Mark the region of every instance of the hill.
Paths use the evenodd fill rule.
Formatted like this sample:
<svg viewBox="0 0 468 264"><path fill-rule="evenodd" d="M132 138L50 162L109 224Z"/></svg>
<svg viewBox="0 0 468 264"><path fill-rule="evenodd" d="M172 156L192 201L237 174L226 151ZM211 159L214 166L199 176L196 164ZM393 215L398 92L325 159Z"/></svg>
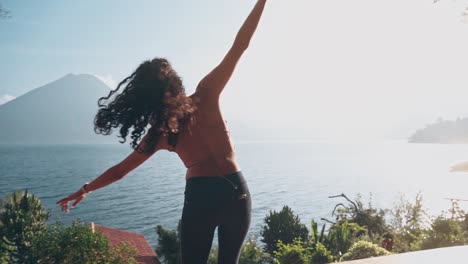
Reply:
<svg viewBox="0 0 468 264"><path fill-rule="evenodd" d="M468 143L468 117L460 119L460 118L454 121L448 120L444 120L440 119L435 123L428 125L424 128L418 130L409 138L409 142L414 143L445 143L449 144L456 143Z"/></svg>
<svg viewBox="0 0 468 264"><path fill-rule="evenodd" d="M107 95L110 88L94 76L86 74L75 75L69 74L57 80L29 92L0 106L0 143L49 144L104 143L117 142L116 136L104 136L94 134L93 120L98 108L97 101L100 97Z"/></svg>

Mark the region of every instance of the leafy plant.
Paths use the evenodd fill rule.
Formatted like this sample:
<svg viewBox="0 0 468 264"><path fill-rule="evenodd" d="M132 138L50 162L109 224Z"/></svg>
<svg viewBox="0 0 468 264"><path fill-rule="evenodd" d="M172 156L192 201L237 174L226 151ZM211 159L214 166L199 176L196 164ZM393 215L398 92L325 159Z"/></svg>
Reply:
<svg viewBox="0 0 468 264"><path fill-rule="evenodd" d="M311 256L311 264L321 264L330 263L334 261L334 258L332 254L328 248L324 245L320 243L316 243Z"/></svg>
<svg viewBox="0 0 468 264"><path fill-rule="evenodd" d="M310 263L311 257L310 249L306 247L304 243L300 239L296 239L291 243L287 244L282 242L281 240L278 242L277 249L274 253L276 259L278 264L306 264Z"/></svg>
<svg viewBox="0 0 468 264"><path fill-rule="evenodd" d="M263 252L263 250L259 247L255 241L255 239L251 238L243 246L240 253L239 264L269 264L273 263L273 258L267 253ZM217 264L218 260L219 248L215 248L211 250L207 263L208 264Z"/></svg>
<svg viewBox="0 0 468 264"><path fill-rule="evenodd" d="M46 230L46 224L49 218L50 213L46 211L40 200L35 196L30 194L26 191L17 191L7 196L3 202L0 211L0 239L2 240L0 244L0 252L5 252L3 256L9 256L10 262L25 263L31 262L32 252L32 243L35 236L42 233Z"/></svg>
<svg viewBox="0 0 468 264"><path fill-rule="evenodd" d="M431 229L427 231L427 235L421 244L421 249L430 249L442 247L447 247L452 246L463 245L468 241L463 230L461 226L461 222L455 219L450 219L440 216L435 219L431 225Z"/></svg>
<svg viewBox="0 0 468 264"><path fill-rule="evenodd" d="M36 236L33 242L33 263L126 263L136 263L134 257L137 251L126 244L121 244L113 249L110 248L108 239L102 235L100 231L93 232L87 224L82 223L76 218L69 227L65 227L62 223L57 223L46 230L48 231Z"/></svg>
<svg viewBox="0 0 468 264"><path fill-rule="evenodd" d="M244 244L242 249L241 252L240 257L239 264L266 264L273 263L273 259L269 253L263 252L263 250L259 247L255 241L255 239L249 239L249 241Z"/></svg>
<svg viewBox="0 0 468 264"><path fill-rule="evenodd" d="M326 233L325 235L326 224L323 225L321 230L322 231L318 232L318 224L313 219L311 222L311 232L310 241L312 244L313 247L316 244L326 244L328 243Z"/></svg>
<svg viewBox="0 0 468 264"><path fill-rule="evenodd" d="M339 223L345 221L358 224L360 226L365 227L367 231L367 235L372 239L378 237L382 235L388 231L388 227L386 223L385 218L386 210L379 210L373 207L371 199L368 204L366 208L359 194L355 201L350 199L344 194L339 195L331 196L328 198L343 198L349 203L346 205L343 203L338 203L332 212L332 216L335 216L336 222Z"/></svg>
<svg viewBox="0 0 468 264"><path fill-rule="evenodd" d="M422 202L422 196L419 192L415 198L414 202L407 201L402 195L399 201L391 211L391 216L390 225L392 232L394 235L394 244L393 251L401 253L420 249L420 244L425 228L428 224L428 218Z"/></svg>
<svg viewBox="0 0 468 264"><path fill-rule="evenodd" d="M368 241L360 240L353 244L352 246L347 253L343 255L342 260L346 261L374 257L388 255L391 253L379 246Z"/></svg>
<svg viewBox="0 0 468 264"><path fill-rule="evenodd" d="M293 211L288 206L284 206L280 212L272 211L264 218L265 224L261 229L262 242L265 243L265 251L271 254L278 249L277 245L280 240L285 244L288 244L293 242L295 238L299 238L303 241L306 241L308 237L308 230L306 226L302 224L298 215L294 215Z"/></svg>

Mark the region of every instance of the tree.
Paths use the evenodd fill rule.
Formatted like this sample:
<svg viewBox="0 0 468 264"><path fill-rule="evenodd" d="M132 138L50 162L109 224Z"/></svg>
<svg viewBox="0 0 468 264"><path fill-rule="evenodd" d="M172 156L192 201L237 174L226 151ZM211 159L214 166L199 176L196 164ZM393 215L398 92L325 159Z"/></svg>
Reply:
<svg viewBox="0 0 468 264"><path fill-rule="evenodd" d="M158 256L160 256L169 264L176 264L180 263L181 259L181 245L180 234L181 222L180 219L176 231L164 229L163 227L159 225L155 228L158 235L158 245L156 249Z"/></svg>
<svg viewBox="0 0 468 264"><path fill-rule="evenodd" d="M293 242L295 238L299 238L303 241L306 241L308 237L308 230L306 226L302 224L298 215L294 215L293 211L287 206L284 206L280 212L272 211L264 218L265 224L261 230L262 242L265 243L265 251L271 254L277 250L277 243L281 240L285 244L289 244Z"/></svg>
<svg viewBox="0 0 468 264"><path fill-rule="evenodd" d="M46 230L46 224L50 215L46 210L39 199L35 196L30 194L26 191L17 191L7 196L3 202L0 211L0 235L2 251L5 251L11 258L11 262L28 263L31 261L32 251L32 243L35 236L42 233Z"/></svg>

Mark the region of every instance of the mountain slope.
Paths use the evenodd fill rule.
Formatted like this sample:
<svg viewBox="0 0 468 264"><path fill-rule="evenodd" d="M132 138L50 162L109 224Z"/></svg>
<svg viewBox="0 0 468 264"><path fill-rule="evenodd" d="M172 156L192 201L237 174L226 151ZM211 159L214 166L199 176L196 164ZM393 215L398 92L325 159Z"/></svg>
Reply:
<svg viewBox="0 0 468 264"><path fill-rule="evenodd" d="M35 143L53 144L82 143L102 143L117 142L116 136L104 136L94 134L93 120L98 108L97 101L100 97L107 95L110 88L92 75L82 74L78 75L68 74L60 79L33 90L5 104L0 106L0 143L24 143L28 144Z"/></svg>

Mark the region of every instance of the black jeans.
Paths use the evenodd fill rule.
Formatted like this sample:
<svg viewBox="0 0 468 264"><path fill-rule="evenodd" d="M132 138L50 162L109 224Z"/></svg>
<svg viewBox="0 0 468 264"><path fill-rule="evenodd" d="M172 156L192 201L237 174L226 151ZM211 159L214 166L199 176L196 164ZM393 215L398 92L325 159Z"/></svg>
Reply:
<svg viewBox="0 0 468 264"><path fill-rule="evenodd" d="M207 260L212 244L215 228L218 227L219 254L218 259L218 264L234 264L238 263L241 248L249 227L251 218L251 199L249 190L246 182L241 172L237 172L229 175L217 177L195 177L187 180L185 191L185 198L182 216L181 229L181 242L182 264L206 264Z"/></svg>

